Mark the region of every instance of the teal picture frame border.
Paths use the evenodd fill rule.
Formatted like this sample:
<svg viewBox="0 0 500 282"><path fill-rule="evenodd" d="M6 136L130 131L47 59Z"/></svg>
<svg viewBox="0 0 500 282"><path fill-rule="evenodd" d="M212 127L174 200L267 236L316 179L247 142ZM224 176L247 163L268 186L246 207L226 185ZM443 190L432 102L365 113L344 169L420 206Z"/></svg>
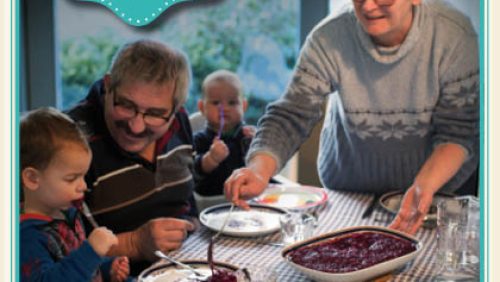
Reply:
<svg viewBox="0 0 500 282"><path fill-rule="evenodd" d="M480 243L480 281L490 281L490 276L487 265L489 265L490 260L489 251L489 208L489 158L489 140L489 135L485 126L490 124L487 106L489 103L489 83L484 83L489 81L489 34L490 29L489 24L489 14L485 11L489 11L489 0L480 0L480 32L479 36L480 52L480 155L479 178L480 217L481 218ZM485 27L488 32L485 32Z"/></svg>
<svg viewBox="0 0 500 282"><path fill-rule="evenodd" d="M491 124L487 108L490 102L489 98L490 88L489 83L490 73L489 58L490 28L488 11L490 10L489 0L480 0L480 26L479 37L480 69L480 155L479 188L481 224L480 239L480 281L490 282L489 266L490 260L489 248L490 244L490 217L489 210L490 196L489 189L490 185L489 172L489 133L486 126ZM20 194L19 187L20 174L19 165L20 158L18 145L19 135L20 106L19 102L20 88L20 57L22 53L20 41L21 37L20 0L10 0L11 6L10 12L11 16L10 41L9 47L11 76L9 89L11 97L11 117L9 129L11 134L10 141L10 157L11 168L10 175L15 176L9 180L11 205L9 210L15 214L10 214L10 230L12 243L10 247L10 281L20 281L20 269L19 256L20 252L19 237L20 210L19 199Z"/></svg>
<svg viewBox="0 0 500 282"><path fill-rule="evenodd" d="M11 106L13 106L15 112L10 114L14 120L10 122L11 134L11 146L10 150L11 164L15 165L10 168L15 171L10 175L14 175L14 179L10 179L11 194L10 196L14 206L10 208L15 213L9 217L13 220L10 227L11 236L15 236L14 244L11 244L11 271L11 281L20 281L20 263L19 259L20 249L19 239L20 225L20 209L19 198L20 192L18 183L20 178L20 172L19 165L20 161L18 145L19 135L19 127L20 109L19 105L20 73L20 49L21 43L20 32L21 28L20 23L20 0L11 0L11 20L14 15L15 28L11 28L11 41L10 48L15 47L15 56L12 56L12 49L11 50L11 74L14 76L13 80L11 76L11 84L10 88L14 98L11 97ZM13 275L15 280L12 280Z"/></svg>

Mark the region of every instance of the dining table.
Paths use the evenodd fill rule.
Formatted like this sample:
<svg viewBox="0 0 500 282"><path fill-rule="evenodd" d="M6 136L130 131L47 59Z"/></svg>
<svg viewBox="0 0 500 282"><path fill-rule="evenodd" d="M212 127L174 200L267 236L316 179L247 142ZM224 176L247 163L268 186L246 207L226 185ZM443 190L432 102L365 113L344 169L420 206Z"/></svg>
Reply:
<svg viewBox="0 0 500 282"><path fill-rule="evenodd" d="M242 267L250 266L261 271L269 271L274 273L277 281L312 281L312 280L288 264L281 256L282 247L279 243L281 238L279 231L270 235L248 238L225 236L219 237L213 249L214 260ZM328 198L323 205L312 210L317 216L318 223L314 231L314 236L353 226L388 226L395 215L378 207L368 216L363 216L364 212L373 202L375 195L330 190L325 188ZM412 262L377 281L431 281L438 270L439 266L435 261L436 245L436 229L430 227L420 228L414 236L423 244L422 250ZM200 226L200 228L186 239L181 248L170 252L169 255L179 260L207 260L207 249L211 238L215 233L204 226Z"/></svg>

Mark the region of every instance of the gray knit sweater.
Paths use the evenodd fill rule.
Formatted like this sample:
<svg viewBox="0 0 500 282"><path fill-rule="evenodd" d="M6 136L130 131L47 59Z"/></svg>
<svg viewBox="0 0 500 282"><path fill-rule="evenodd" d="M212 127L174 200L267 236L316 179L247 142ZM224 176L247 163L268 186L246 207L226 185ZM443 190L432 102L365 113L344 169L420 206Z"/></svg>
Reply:
<svg viewBox="0 0 500 282"><path fill-rule="evenodd" d="M478 165L479 105L479 70L477 37L470 22L464 15L440 2L425 2L415 8L414 21L405 41L398 47L384 48L374 45L355 18L354 12L350 11L334 18L327 18L317 25L308 37L302 50L291 81L283 97L268 106L266 113L259 122L259 129L249 151L248 159L258 152L267 152L275 157L280 168L293 154L309 135L313 127L323 116L322 106L328 99L328 107L321 135L318 168L321 181L325 187L332 189L367 192L382 192L395 189L408 189L417 173L436 145L444 143L454 143L463 146L469 157L460 170L442 189L449 192L457 189L471 174Z"/></svg>

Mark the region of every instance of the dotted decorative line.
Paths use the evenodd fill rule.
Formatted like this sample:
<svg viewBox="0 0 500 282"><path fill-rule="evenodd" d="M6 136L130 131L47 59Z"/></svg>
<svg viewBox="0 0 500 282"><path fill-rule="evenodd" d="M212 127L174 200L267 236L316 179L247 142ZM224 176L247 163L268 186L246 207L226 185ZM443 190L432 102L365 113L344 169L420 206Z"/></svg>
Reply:
<svg viewBox="0 0 500 282"><path fill-rule="evenodd" d="M141 21L147 22L151 21L149 17L145 17L142 19L135 19L131 17L129 17L126 13L122 12L119 15L124 19L131 23L134 22L140 25ZM113 7L113 3L112 0L100 0L101 3L105 4L110 7ZM165 6L169 7L168 6L175 3L178 0L170 0L170 4L168 0L164 2L163 2ZM164 9L166 9L161 6L157 8L158 12L161 13ZM114 10L117 15L120 11L119 7L115 7ZM158 15L154 11L151 15L152 18L154 18ZM108 1L107 2L107 3L104 2Z"/></svg>

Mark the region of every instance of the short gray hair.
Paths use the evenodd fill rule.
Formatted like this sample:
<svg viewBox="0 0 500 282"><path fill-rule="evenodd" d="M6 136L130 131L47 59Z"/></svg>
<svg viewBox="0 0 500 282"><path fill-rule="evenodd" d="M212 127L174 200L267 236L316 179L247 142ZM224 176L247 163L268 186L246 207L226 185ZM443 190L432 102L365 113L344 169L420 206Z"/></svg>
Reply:
<svg viewBox="0 0 500 282"><path fill-rule="evenodd" d="M180 51L160 42L149 40L140 40L126 44L118 50L113 59L109 70L110 80L110 84L109 91L113 91L124 81L140 81L160 84L171 81L175 82L174 102L177 108L181 106L186 102L188 94L191 77L191 73L188 60L185 54Z"/></svg>

